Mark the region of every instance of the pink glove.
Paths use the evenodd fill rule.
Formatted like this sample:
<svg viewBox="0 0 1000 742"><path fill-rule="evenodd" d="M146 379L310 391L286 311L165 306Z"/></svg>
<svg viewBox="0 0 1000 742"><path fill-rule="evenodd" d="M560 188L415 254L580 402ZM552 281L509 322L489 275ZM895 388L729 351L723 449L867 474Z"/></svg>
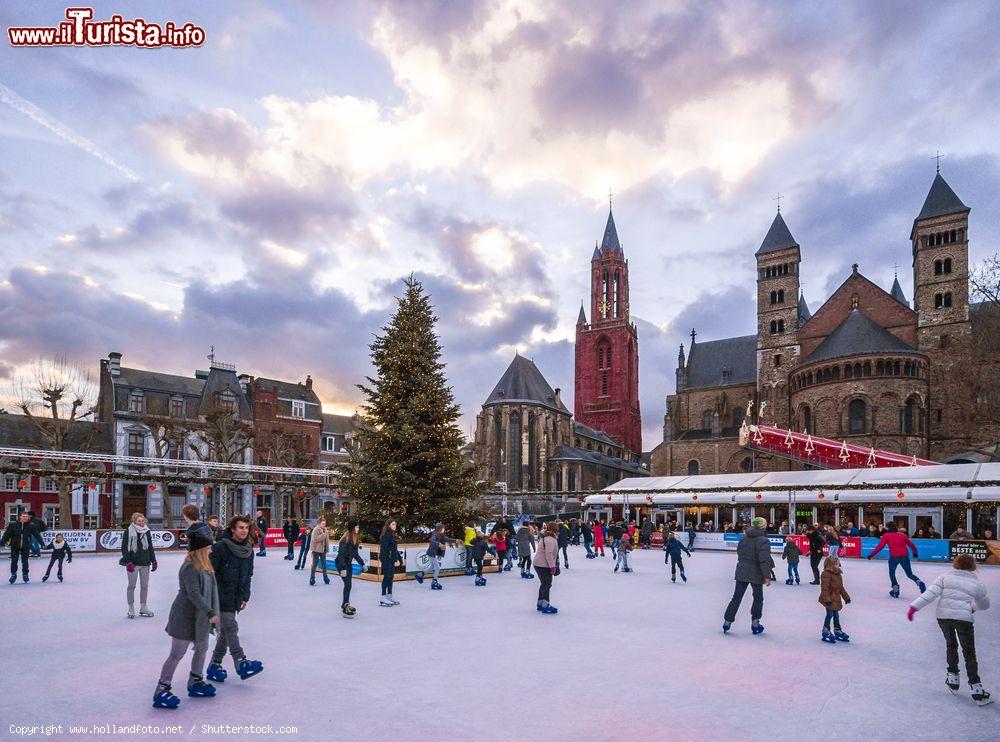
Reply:
<svg viewBox="0 0 1000 742"><path fill-rule="evenodd" d="M915 614L916 610L913 606L909 607L907 615L907 619L912 622Z"/></svg>
<svg viewBox="0 0 1000 742"><path fill-rule="evenodd" d="M127 571L130 572L130 573L134 571L134 565L133 563L129 563L128 565L127 563Z"/></svg>

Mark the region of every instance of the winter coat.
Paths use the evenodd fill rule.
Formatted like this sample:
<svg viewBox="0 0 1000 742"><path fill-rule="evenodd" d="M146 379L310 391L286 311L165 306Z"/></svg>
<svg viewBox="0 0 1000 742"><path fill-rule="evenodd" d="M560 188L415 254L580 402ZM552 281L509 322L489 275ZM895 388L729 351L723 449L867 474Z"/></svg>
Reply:
<svg viewBox="0 0 1000 742"><path fill-rule="evenodd" d="M738 560L735 573L735 581L761 584L770 577L774 564L770 554L770 543L763 530L753 527L749 527L737 547L737 554Z"/></svg>
<svg viewBox="0 0 1000 742"><path fill-rule="evenodd" d="M598 548L603 548L605 543L605 537L602 523L596 523L593 530L594 536L594 546Z"/></svg>
<svg viewBox="0 0 1000 742"><path fill-rule="evenodd" d="M473 559L479 560L483 559L486 555L489 542L485 536L476 536L469 547L471 551Z"/></svg>
<svg viewBox="0 0 1000 742"><path fill-rule="evenodd" d="M623 529L620 525L616 524L612 524L608 529L608 536L612 541L616 541L621 539L623 535Z"/></svg>
<svg viewBox="0 0 1000 742"><path fill-rule="evenodd" d="M681 552L685 553L690 557L690 551L681 543L679 539L675 537L676 538L669 538L665 540L663 548L665 552L665 561L668 557L672 557L676 560L681 558Z"/></svg>
<svg viewBox="0 0 1000 742"><path fill-rule="evenodd" d="M256 520L256 524L260 534L261 542L263 539L267 535L268 525L266 518L262 516Z"/></svg>
<svg viewBox="0 0 1000 742"><path fill-rule="evenodd" d="M219 597L214 575L198 572L190 562L185 560L179 571L179 591L171 606L165 631L173 638L188 641L205 640L214 628L208 620L220 613Z"/></svg>
<svg viewBox="0 0 1000 742"><path fill-rule="evenodd" d="M557 535L557 542L560 549L569 545L569 531L568 527L564 523L559 529Z"/></svg>
<svg viewBox="0 0 1000 742"><path fill-rule="evenodd" d="M312 529L311 538L311 543L310 552L324 554L329 550L330 540L329 533L326 527L317 526Z"/></svg>
<svg viewBox="0 0 1000 742"><path fill-rule="evenodd" d="M475 529L470 527L466 526L464 530L464 543L467 547L471 546L474 539L475 539L476 535Z"/></svg>
<svg viewBox="0 0 1000 742"><path fill-rule="evenodd" d="M489 539L489 542L493 547L496 553L502 556L506 551L507 547L506 540L498 534L494 534L494 536Z"/></svg>
<svg viewBox="0 0 1000 742"><path fill-rule="evenodd" d="M52 556L58 559L67 558L68 562L72 562L72 551L67 541L63 541L61 546L56 547L54 539L50 544L42 547L43 550L52 550Z"/></svg>
<svg viewBox="0 0 1000 742"><path fill-rule="evenodd" d="M644 538L648 539L652 533L653 527L652 523L647 519L642 523L641 532Z"/></svg>
<svg viewBox="0 0 1000 742"><path fill-rule="evenodd" d="M291 521L282 525L282 529L284 537L289 543L294 543L299 537L300 531L300 527L296 520L291 520Z"/></svg>
<svg viewBox="0 0 1000 742"><path fill-rule="evenodd" d="M782 558L787 560L789 565L798 565L802 553L795 541L787 540L782 553Z"/></svg>
<svg viewBox="0 0 1000 742"><path fill-rule="evenodd" d="M251 591L251 581L254 569L254 550L249 538L241 542L235 540L228 530L212 547L210 558L216 579L220 612L237 612L242 602L249 602Z"/></svg>
<svg viewBox="0 0 1000 742"><path fill-rule="evenodd" d="M442 535L438 535L437 530L431 533L429 545L426 554L433 557L441 557L444 553L444 544L457 544L458 540Z"/></svg>
<svg viewBox="0 0 1000 742"><path fill-rule="evenodd" d="M558 542L556 538L548 534L541 536L533 561L534 566L542 568L554 568L558 563Z"/></svg>
<svg viewBox="0 0 1000 742"><path fill-rule="evenodd" d="M825 541L826 545L831 546L840 546L842 542L838 534L834 531L827 531L825 537Z"/></svg>
<svg viewBox="0 0 1000 742"><path fill-rule="evenodd" d="M340 540L335 565L337 571L342 572L351 569L351 562L355 561L364 568L364 563L359 554L359 546L348 540L346 536Z"/></svg>
<svg viewBox="0 0 1000 742"><path fill-rule="evenodd" d="M593 544L595 539L594 530L586 523L582 525L581 529L583 540L585 544Z"/></svg>
<svg viewBox="0 0 1000 742"><path fill-rule="evenodd" d="M974 611L985 610L991 607L986 586L980 581L975 572L954 569L939 576L928 585L926 591L920 595L910 604L912 608L919 610L937 599L936 618L941 619L950 619L970 622L974 622Z"/></svg>
<svg viewBox="0 0 1000 742"><path fill-rule="evenodd" d="M621 542L618 548L618 552L619 551L627 553L634 549L634 545L632 539L626 535Z"/></svg>
<svg viewBox="0 0 1000 742"><path fill-rule="evenodd" d="M121 549L122 553L122 564L126 566L131 563L137 567L150 566L156 559L152 541L151 530L138 539L138 549L134 552L129 550L129 535L127 527L123 532Z"/></svg>
<svg viewBox="0 0 1000 742"><path fill-rule="evenodd" d="M34 517L29 520L29 525L31 525L34 530L34 537L41 543L41 533L46 531L48 528L44 521L36 517Z"/></svg>
<svg viewBox="0 0 1000 742"><path fill-rule="evenodd" d="M387 530L385 534L381 537L379 550L380 562L383 566L383 570L388 564L394 564L401 560L401 556L398 550L398 540L395 534L391 530ZM315 550L315 541L316 535L314 530L313 536L314 544L313 552Z"/></svg>
<svg viewBox="0 0 1000 742"><path fill-rule="evenodd" d="M844 587L842 570L838 567L829 566L823 569L820 579L820 591L818 602L830 609L836 611L842 610L845 601L850 602L850 596Z"/></svg>
<svg viewBox="0 0 1000 742"><path fill-rule="evenodd" d="M516 537L518 553L523 557L530 557L533 548L535 544L535 538L528 526L521 526L517 532Z"/></svg>
<svg viewBox="0 0 1000 742"><path fill-rule="evenodd" d="M5 546L9 544L12 551L16 549L26 550L30 548L32 541L36 536L35 530L30 521L27 523L22 523L17 521L9 524L0 539L0 547Z"/></svg>
<svg viewBox="0 0 1000 742"><path fill-rule="evenodd" d="M883 547L888 546L889 556L897 558L906 557L908 554L908 549L912 551L913 558L917 558L917 548L905 533L888 531L884 534L875 549L872 551L870 556L875 556Z"/></svg>

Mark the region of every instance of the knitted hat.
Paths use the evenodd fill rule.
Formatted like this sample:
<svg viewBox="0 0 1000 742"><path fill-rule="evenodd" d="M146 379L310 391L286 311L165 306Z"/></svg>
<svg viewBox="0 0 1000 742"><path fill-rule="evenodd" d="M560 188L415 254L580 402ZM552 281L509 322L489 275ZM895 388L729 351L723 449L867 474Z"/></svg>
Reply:
<svg viewBox="0 0 1000 742"><path fill-rule="evenodd" d="M347 523L347 533L353 533L354 529L358 525L358 521L354 519L349 519Z"/></svg>
<svg viewBox="0 0 1000 742"><path fill-rule="evenodd" d="M767 524L767 520L765 518L757 516L751 520L751 526L757 528L762 529L766 528Z"/></svg>
<svg viewBox="0 0 1000 742"><path fill-rule="evenodd" d="M192 552L205 547L209 547L213 545L214 539L212 531L207 525L203 524L188 533L188 550Z"/></svg>
<svg viewBox="0 0 1000 742"><path fill-rule="evenodd" d="M441 522L437 522L434 526L435 530L443 530L445 525Z"/></svg>

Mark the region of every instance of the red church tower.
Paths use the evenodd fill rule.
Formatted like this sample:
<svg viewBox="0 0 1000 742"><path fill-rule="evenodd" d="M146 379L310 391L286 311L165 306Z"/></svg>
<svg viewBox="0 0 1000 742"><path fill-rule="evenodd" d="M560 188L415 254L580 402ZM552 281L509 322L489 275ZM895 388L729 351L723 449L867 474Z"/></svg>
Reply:
<svg viewBox="0 0 1000 742"><path fill-rule="evenodd" d="M589 325L582 305L576 328L574 421L604 432L623 446L626 451L636 457L642 453L641 428L638 388L638 343L636 326L630 322L628 264L619 241L611 209L600 247L596 245L591 261L591 321Z"/></svg>

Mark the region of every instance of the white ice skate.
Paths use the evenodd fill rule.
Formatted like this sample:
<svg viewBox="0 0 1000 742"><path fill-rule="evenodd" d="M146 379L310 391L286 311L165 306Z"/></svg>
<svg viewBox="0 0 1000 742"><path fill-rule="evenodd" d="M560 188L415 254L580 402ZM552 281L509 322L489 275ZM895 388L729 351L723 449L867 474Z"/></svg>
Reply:
<svg viewBox="0 0 1000 742"><path fill-rule="evenodd" d="M990 693L984 689L981 683L971 684L971 696L978 706L984 706L990 704L992 701Z"/></svg>
<svg viewBox="0 0 1000 742"><path fill-rule="evenodd" d="M957 694L960 688L960 679L959 674L948 672L945 681L948 688L953 694Z"/></svg>

